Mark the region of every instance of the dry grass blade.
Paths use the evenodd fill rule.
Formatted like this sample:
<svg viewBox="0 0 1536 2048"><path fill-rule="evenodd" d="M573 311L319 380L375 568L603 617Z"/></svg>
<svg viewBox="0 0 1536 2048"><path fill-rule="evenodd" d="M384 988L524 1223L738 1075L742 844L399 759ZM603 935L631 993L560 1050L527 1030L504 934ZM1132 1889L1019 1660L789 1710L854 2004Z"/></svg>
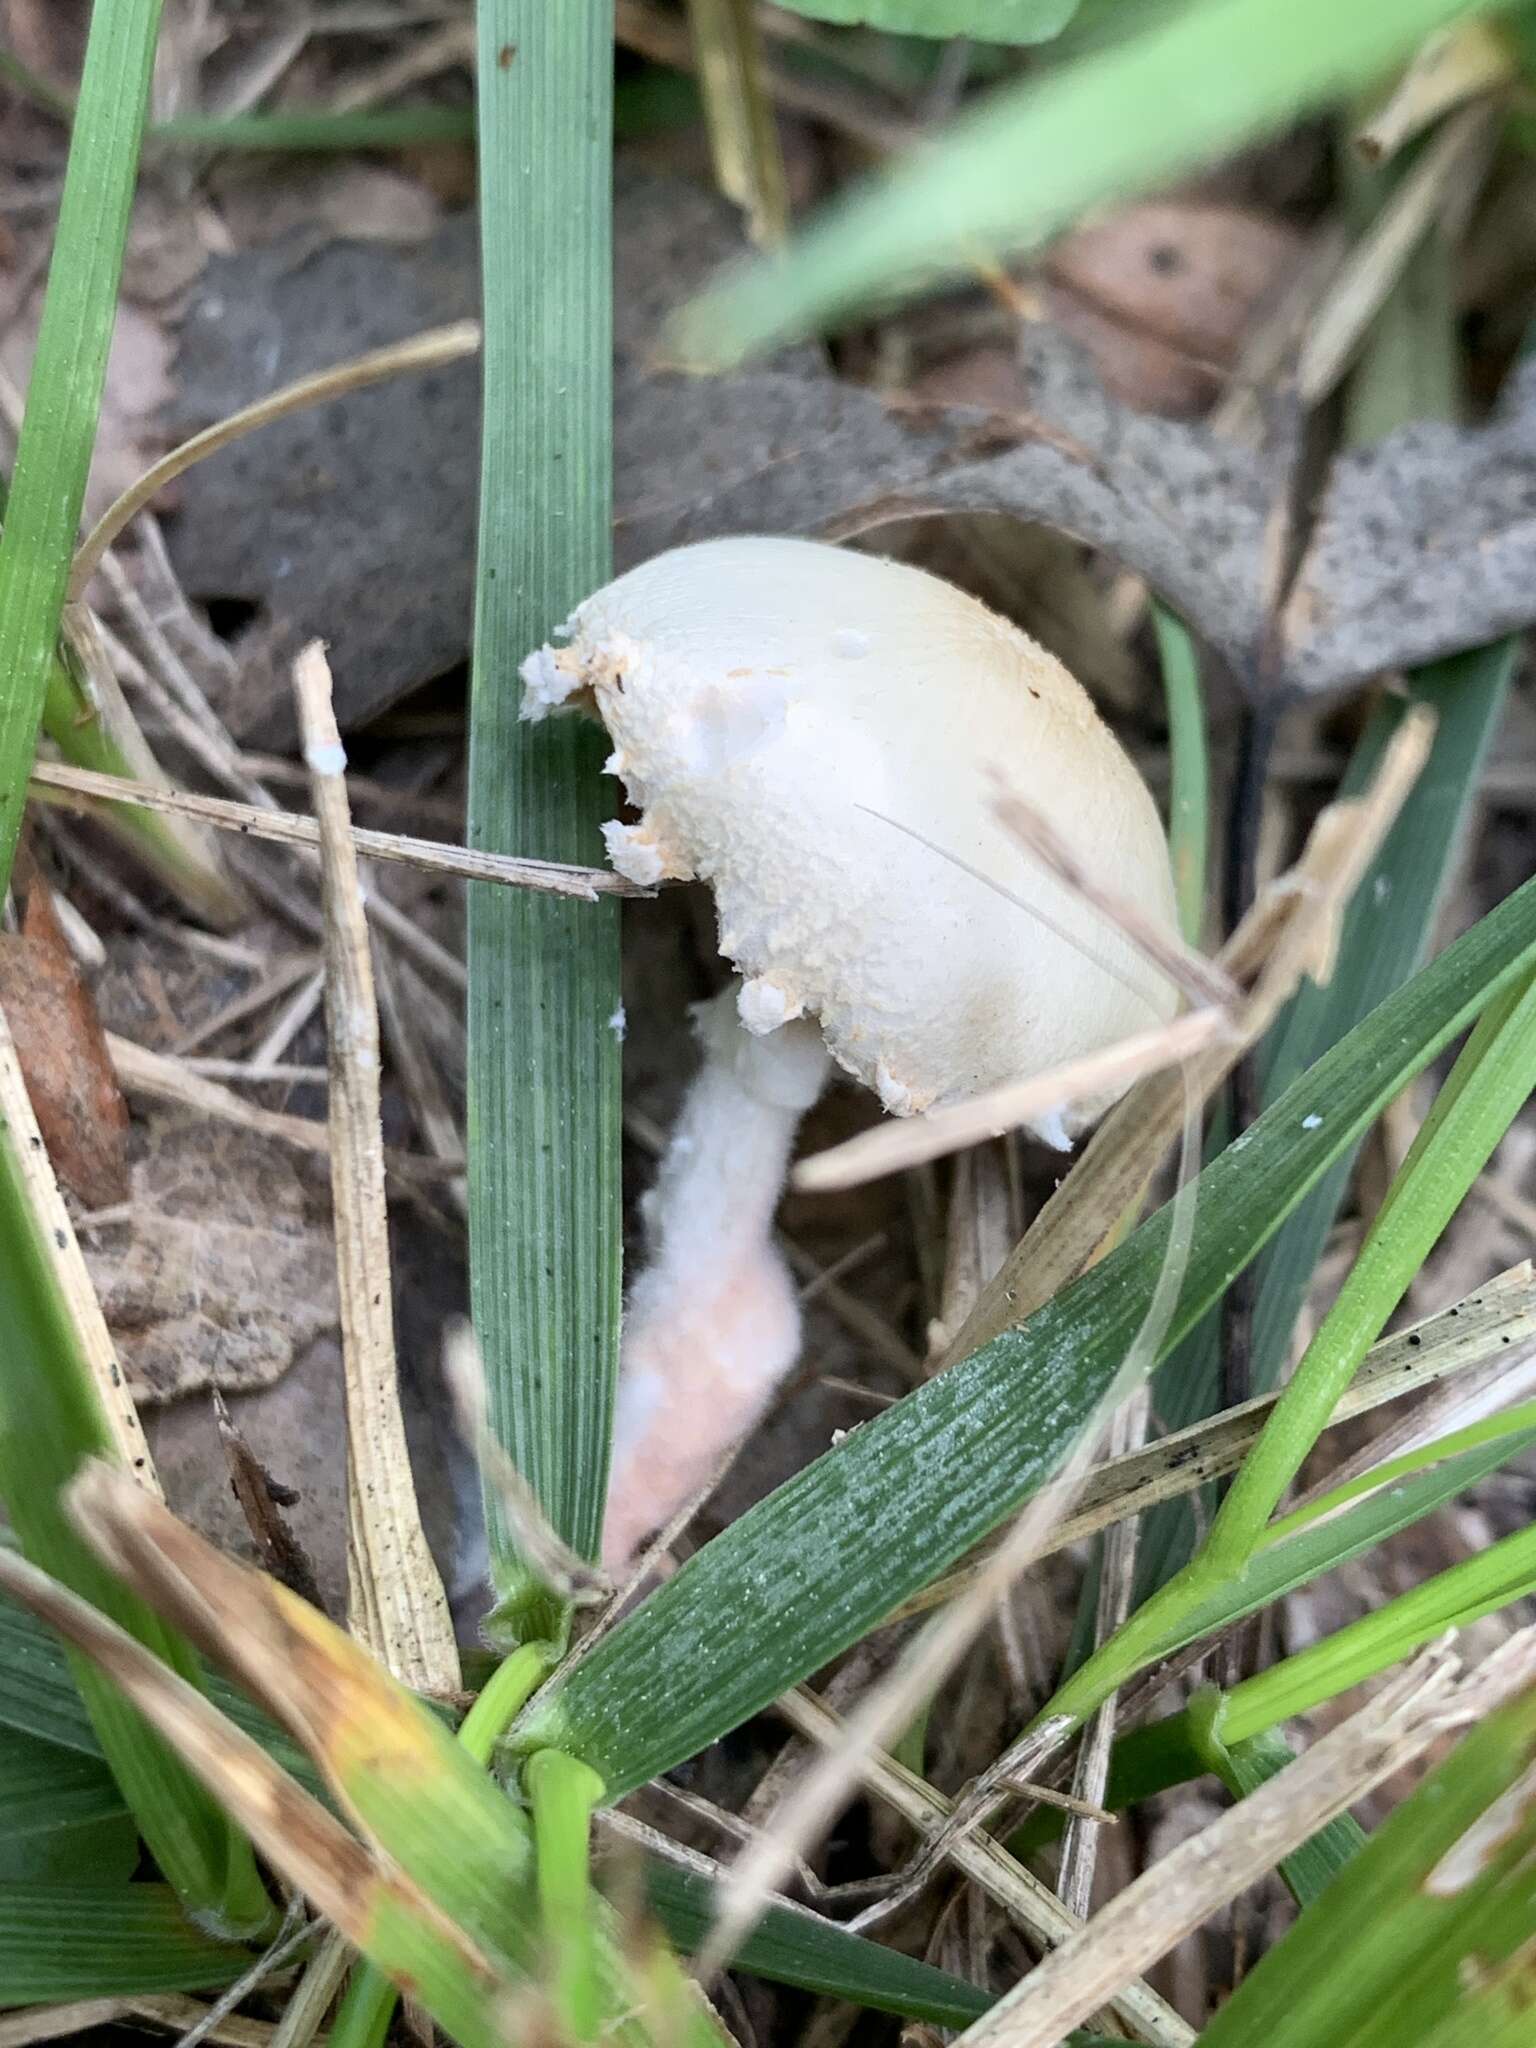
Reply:
<svg viewBox="0 0 1536 2048"><path fill-rule="evenodd" d="M1355 145L1371 163L1383 163L1439 117L1470 98L1490 91L1514 77L1515 55L1508 41L1488 21L1474 20L1440 31L1428 38L1379 107L1355 133Z"/></svg>
<svg viewBox="0 0 1536 2048"><path fill-rule="evenodd" d="M926 1116L888 1121L798 1163L791 1180L798 1191L822 1193L857 1186L873 1178L909 1168L981 1142L1071 1102L1125 1087L1215 1047L1235 1034L1226 1010L1205 1008L1024 1081L1008 1084Z"/></svg>
<svg viewBox="0 0 1536 2048"><path fill-rule="evenodd" d="M1343 912L1426 760L1436 721L1427 707L1418 706L1404 718L1387 749L1374 783L1361 797L1337 801L1319 816L1299 862L1260 897L1218 956L1218 966L1248 992L1238 1008L1234 1039L1190 1062L1183 1070L1155 1075L1132 1090L1106 1118L1083 1155L987 1288L944 1357L946 1365L970 1354L1005 1330L1020 1324L1088 1264L1120 1216L1142 1197L1154 1170L1182 1124L1188 1089L1208 1100L1246 1048L1261 1038L1305 974L1324 982L1332 972Z"/></svg>
<svg viewBox="0 0 1536 2048"><path fill-rule="evenodd" d="M445 1334L444 1372L460 1433L473 1449L486 1489L497 1498L508 1527L528 1565L561 1601L587 1607L608 1597L614 1589L606 1574L573 1551L549 1522L534 1492L492 1433L487 1420L484 1369L473 1325L461 1318Z"/></svg>
<svg viewBox="0 0 1536 2048"><path fill-rule="evenodd" d="M87 2033L123 2022L140 2022L154 2029L184 2037L194 2026L203 2029L197 2038L213 2042L216 2048L281 2048L275 2027L265 2022L228 2014L209 2020L211 2009L195 1998L178 1994L107 1996L47 2007L33 2007L0 2017L0 2048L35 2048L35 2044Z"/></svg>
<svg viewBox="0 0 1536 2048"><path fill-rule="evenodd" d="M311 2048L316 2041L325 2041L319 2030L354 1962L354 1952L341 1934L333 1928L328 1931L290 1996L272 2033L269 2048Z"/></svg>
<svg viewBox="0 0 1536 2048"><path fill-rule="evenodd" d="M771 97L766 87L760 35L752 0L689 0L689 14L716 180L722 192L744 210L752 240L761 246L776 247L784 241L789 222L787 182Z"/></svg>
<svg viewBox="0 0 1536 2048"><path fill-rule="evenodd" d="M855 93L787 63L767 61L764 68L765 80L778 106L819 119L874 156L901 154L922 142L923 130L886 101L877 105L866 95ZM677 16L646 0L615 0L615 38L622 45L667 68L686 72L693 67L691 36Z"/></svg>
<svg viewBox="0 0 1536 2048"><path fill-rule="evenodd" d="M159 1496L160 1489L150 1451L95 1290L40 1133L6 1019L0 1011L0 1125L10 1132L17 1164L38 1229L38 1240L50 1260L75 1330L77 1341L121 1462L147 1490Z"/></svg>
<svg viewBox="0 0 1536 2048"><path fill-rule="evenodd" d="M1219 962L1213 962L1174 933L1164 930L1121 895L1106 888L1090 874L1049 818L996 772L993 808L999 821L1032 857L1114 930L1193 1004L1230 1008L1238 992Z"/></svg>
<svg viewBox="0 0 1536 2048"><path fill-rule="evenodd" d="M361 1845L252 1740L145 1648L90 1606L12 1553L0 1549L0 1587L105 1671L179 1753L279 1870L354 1943L366 1942L381 1905L389 1904L412 1918L431 1918L439 1938L455 1948L470 1971L483 1978L492 1975L488 1962L398 1871L378 1865ZM115 1473L107 1478L125 1486Z"/></svg>
<svg viewBox="0 0 1536 2048"><path fill-rule="evenodd" d="M348 1504L349 1623L399 1680L421 1691L446 1693L458 1688L459 1664L448 1603L420 1519L399 1401L381 1121L379 1026L369 946L344 783L345 756L334 716L330 674L318 642L303 651L295 667L295 692L320 835L325 945L325 987L330 1071L329 1122L349 1455Z"/></svg>
<svg viewBox="0 0 1536 2048"><path fill-rule="evenodd" d="M1336 1411L1331 1428L1451 1377L1515 1356L1536 1341L1536 1273L1526 1260L1490 1281L1474 1296L1376 1344ZM1090 1473L1070 1514L1065 1495L1044 1555L1090 1537L1121 1520L1188 1493L1236 1469L1261 1432L1279 1395L1264 1395L1103 1464ZM914 1614L946 1601L980 1569L980 1559L935 1582L891 1618Z"/></svg>
<svg viewBox="0 0 1536 2048"><path fill-rule="evenodd" d="M61 639L73 662L59 658L58 677L71 679L75 700L69 710L70 733L60 741L61 726L45 714L45 727L78 762L81 739L94 727L96 770L128 776L150 788L169 791L173 786L149 746L127 703L100 625L87 605L71 604L64 609ZM228 870L215 833L202 820L154 811L146 821L132 813L116 812L153 826L153 833L135 832L133 845L195 915L222 929L237 925L249 914L249 903Z"/></svg>
<svg viewBox="0 0 1536 2048"><path fill-rule="evenodd" d="M230 800L168 789L51 762L37 762L31 778L35 794L85 812L102 802L126 803L202 821L222 830L292 846L314 849L320 841L314 818ZM643 897L653 894L611 871L482 852L453 845L353 826L349 833L358 855L470 881L484 881L588 900L604 895Z"/></svg>
<svg viewBox="0 0 1536 2048"><path fill-rule="evenodd" d="M1457 208L1465 192L1482 179L1496 130L1494 109L1481 101L1453 115L1395 191L1342 268L1312 324L1296 368L1297 389L1305 406L1315 406L1334 389L1370 324L1402 275L1416 246L1437 218Z"/></svg>
<svg viewBox="0 0 1536 2048"><path fill-rule="evenodd" d="M193 465L262 426L290 414L406 372L439 367L476 352L481 344L479 323L467 320L423 333L298 380L226 417L168 452L115 500L79 547L70 574L69 597L79 598L108 549L131 521L167 485Z"/></svg>
<svg viewBox="0 0 1536 2048"><path fill-rule="evenodd" d="M1113 1694L1094 1712L1085 1728L1074 1767L1073 1792L1083 1810L1071 1812L1064 1834L1058 1889L1065 1904L1085 1919L1090 1910L1102 1812L1094 1813L1106 1795L1118 1710L1118 1694ZM1134 1603L1138 1526L1135 1518L1124 1518L1111 1527L1103 1545L1093 1646L1101 1648L1126 1619ZM1142 1444L1150 1413L1145 1386L1113 1418L1110 1451L1123 1457Z"/></svg>
<svg viewBox="0 0 1536 2048"><path fill-rule="evenodd" d="M1318 1740L1303 1756L1140 1876L1067 1943L1046 1959L960 2038L967 2048L1050 2048L1129 1978L1151 1966L1216 1910L1269 1870L1307 1838L1451 1731L1470 1726L1536 1679L1536 1633L1525 1631L1459 1684L1460 1662L1443 1646L1424 1653L1356 1715Z"/></svg>
<svg viewBox="0 0 1536 2048"><path fill-rule="evenodd" d="M1016 1861L994 1838L979 1832L960 1837L952 1848L952 1861L961 1874L993 1900L1009 1918L1052 1949L1075 1936L1083 1925L1047 1887ZM861 1759L858 1774L864 1787L925 1836L938 1834L952 1817L952 1804L890 1757L876 1753ZM1165 2048L1189 2048L1195 2033L1166 2002L1141 1981L1129 1981L1106 2002L1135 2039ZM803 1688L778 1703L790 1725L823 1748L841 1738L840 1718Z"/></svg>
<svg viewBox="0 0 1536 2048"><path fill-rule="evenodd" d="M126 1094L173 1103L258 1132L312 1154L328 1156L332 1142L326 1125L312 1119L249 1104L232 1090L200 1075L191 1062L141 1046L108 1032L107 1043L117 1077ZM385 1153L385 1167L410 1187L436 1183L463 1171L462 1160L432 1158L390 1150Z"/></svg>

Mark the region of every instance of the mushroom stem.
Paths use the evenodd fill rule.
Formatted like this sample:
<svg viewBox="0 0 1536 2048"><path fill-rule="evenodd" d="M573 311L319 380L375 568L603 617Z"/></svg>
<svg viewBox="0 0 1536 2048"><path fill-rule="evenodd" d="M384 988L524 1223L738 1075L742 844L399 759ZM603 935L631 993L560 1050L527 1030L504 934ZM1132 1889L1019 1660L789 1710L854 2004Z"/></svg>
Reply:
<svg viewBox="0 0 1536 2048"><path fill-rule="evenodd" d="M649 1256L627 1303L615 1428L614 1467L604 1534L604 1563L625 1563L646 1536L704 1485L729 1450L749 1432L799 1352L800 1318L796 1289L771 1233L797 1126L824 1086L830 1062L817 1028L793 1021L761 1036L748 1032L738 1016L739 983L693 1013L705 1058L673 1130L655 1187L642 1203Z"/></svg>

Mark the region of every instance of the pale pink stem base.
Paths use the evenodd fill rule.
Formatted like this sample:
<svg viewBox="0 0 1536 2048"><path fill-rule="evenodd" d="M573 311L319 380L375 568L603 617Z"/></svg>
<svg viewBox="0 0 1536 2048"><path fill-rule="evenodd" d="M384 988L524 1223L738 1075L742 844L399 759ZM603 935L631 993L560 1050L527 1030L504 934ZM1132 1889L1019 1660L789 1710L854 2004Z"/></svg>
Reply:
<svg viewBox="0 0 1536 2048"><path fill-rule="evenodd" d="M695 1014L706 1060L685 1101L645 1210L651 1255L632 1290L625 1317L612 1475L603 1547L604 1563L620 1567L650 1533L702 1488L728 1451L749 1432L799 1353L800 1317L795 1287L772 1238L772 1223L798 1122L824 1086L829 1061L816 1027L799 1021L754 1038L738 1022L735 985Z"/></svg>

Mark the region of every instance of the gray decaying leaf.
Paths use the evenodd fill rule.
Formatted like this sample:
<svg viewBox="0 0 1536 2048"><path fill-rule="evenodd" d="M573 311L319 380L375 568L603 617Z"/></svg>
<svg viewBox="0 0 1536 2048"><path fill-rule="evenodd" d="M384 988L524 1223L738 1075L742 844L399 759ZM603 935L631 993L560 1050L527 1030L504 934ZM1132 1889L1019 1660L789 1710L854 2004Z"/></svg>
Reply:
<svg viewBox="0 0 1536 2048"><path fill-rule="evenodd" d="M87 1234L87 1261L137 1397L152 1402L171 1400L207 1386L234 1393L271 1384L337 1317L334 1269L323 1200L308 1191L290 1155L271 1139L176 1112L158 1112L138 1121L128 1218Z"/></svg>
<svg viewBox="0 0 1536 2048"><path fill-rule="evenodd" d="M1316 691L1384 669L1407 666L1527 627L1536 617L1536 361L1527 361L1512 374L1498 409L1485 427L1469 432L1430 422L1411 425L1335 464L1327 480L1305 559L1287 605L1284 628L1286 670L1297 688Z"/></svg>
<svg viewBox="0 0 1536 2048"><path fill-rule="evenodd" d="M737 531L861 534L919 513L996 512L1065 529L1146 577L1249 687L1256 687L1266 615L1265 536L1293 456L1285 413L1265 450L1232 446L1207 430L1138 413L1107 396L1076 349L1046 328L1029 333L1032 410L1025 416L965 407L906 409L834 378L808 348L734 376L700 380L657 366L657 335L664 316L733 247L729 213L700 190L624 172L616 214L615 555L620 568L676 543ZM193 596L242 599L257 607L237 697L222 708L244 736L291 738L285 670L299 643L318 632L329 641L343 723L353 727L464 657L471 612L478 419L477 373L471 365L398 381L268 427L185 477L172 545ZM1286 609L1276 687L1318 693L1496 637L1536 619L1536 370L1515 380L1500 415L1477 431L1418 425L1335 462L1317 507L1317 524ZM280 244L211 263L182 327L178 432L187 431L298 375L474 310L474 223L463 217L417 248L337 243L317 253Z"/></svg>

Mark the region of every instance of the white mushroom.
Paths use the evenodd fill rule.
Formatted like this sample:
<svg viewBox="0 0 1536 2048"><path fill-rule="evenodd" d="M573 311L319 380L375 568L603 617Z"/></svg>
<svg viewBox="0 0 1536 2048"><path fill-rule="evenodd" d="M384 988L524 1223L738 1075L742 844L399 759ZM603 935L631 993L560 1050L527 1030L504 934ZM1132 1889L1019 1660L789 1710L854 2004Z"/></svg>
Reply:
<svg viewBox="0 0 1536 2048"><path fill-rule="evenodd" d="M1109 921L1024 854L994 816L986 773L1000 769L1050 822L1091 879L1164 931L1176 929L1169 863L1156 809L1136 771L1064 665L968 595L912 567L809 541L742 537L673 550L616 580L577 608L561 637L525 662L524 718L578 701L595 706L615 744L609 763L641 816L604 828L614 867L640 882L699 877L715 891L721 952L741 971L738 1020L768 1051L796 1018L815 1018L830 1054L900 1116L1044 1072L1172 1016L1176 991ZM795 1353L794 1316L768 1227L796 1121L816 1091L804 1066L768 1124L745 1106L757 1087L717 1013L705 1029L706 1063L657 1186L656 1261L633 1290L625 1344L626 1393L606 1548L615 1557L668 1512L754 1418ZM692 1217L718 1224L722 1205L756 1221L755 1294L732 1295L727 1269L746 1271L739 1233L728 1255L707 1236L686 1253ZM1106 1099L1037 1121L1036 1135L1060 1147L1109 1105ZM695 1383L683 1406L657 1390L674 1371ZM679 1416L712 1438L707 1451L678 1439ZM719 1346L700 1325L706 1302L718 1304ZM756 1371L752 1403L734 1398ZM636 1420L653 1400L654 1430Z"/></svg>

